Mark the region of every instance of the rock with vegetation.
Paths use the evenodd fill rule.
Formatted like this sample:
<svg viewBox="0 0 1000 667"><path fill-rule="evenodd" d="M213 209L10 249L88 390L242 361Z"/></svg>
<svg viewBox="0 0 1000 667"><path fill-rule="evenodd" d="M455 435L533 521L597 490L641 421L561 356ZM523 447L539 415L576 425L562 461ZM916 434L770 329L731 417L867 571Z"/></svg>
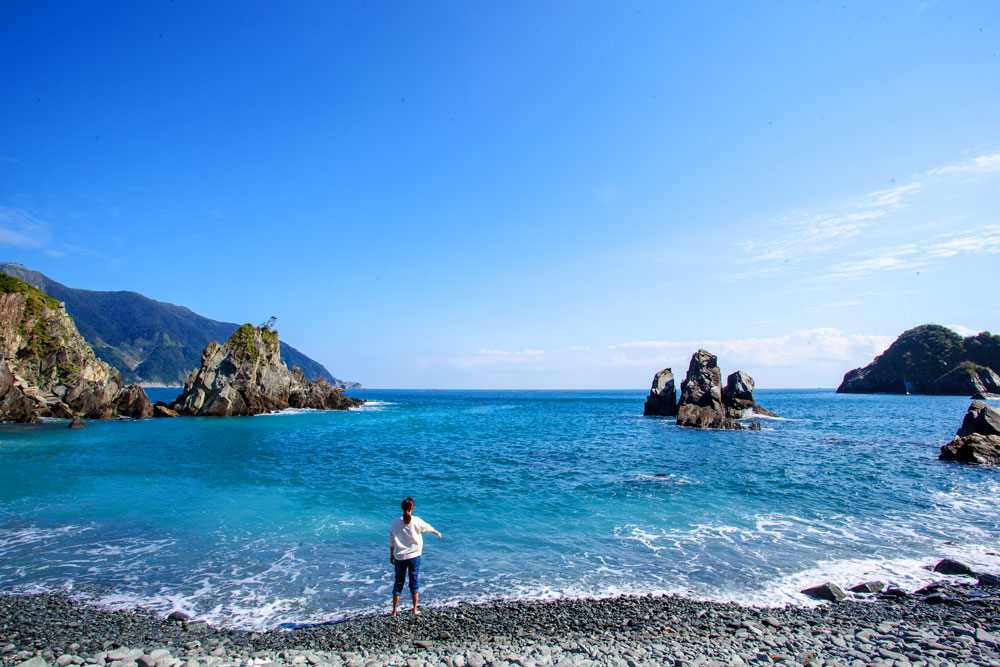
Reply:
<svg viewBox="0 0 1000 667"><path fill-rule="evenodd" d="M986 332L964 338L950 329L937 325L922 325L906 331L886 350L867 366L846 373L837 393L873 393L951 395L988 395L1000 393L1000 337Z"/></svg>
<svg viewBox="0 0 1000 667"><path fill-rule="evenodd" d="M167 386L181 386L193 368L198 367L202 350L211 340L225 340L238 328L238 324L216 321L203 317L182 306L153 300L135 292L123 291L93 291L67 287L41 273L14 263L0 263L0 272L17 277L48 295L64 302L68 313L73 317L80 332L99 358L118 370L126 381ZM360 383L338 380L324 366L282 341L280 358L289 366L296 365L302 368L305 376L310 379L325 377L331 384L347 389L361 389Z"/></svg>
<svg viewBox="0 0 1000 667"><path fill-rule="evenodd" d="M120 374L96 357L66 312L63 304L15 277L0 273L0 420L33 423L44 417L105 419L120 416L140 418L152 415L152 406L144 391L138 385L124 386Z"/></svg>
<svg viewBox="0 0 1000 667"><path fill-rule="evenodd" d="M941 448L939 459L944 460L995 466L1000 466L1000 411L980 401L974 401L969 407L955 438Z"/></svg>
<svg viewBox="0 0 1000 667"><path fill-rule="evenodd" d="M278 333L267 324L257 327L245 323L233 333L224 345L214 341L203 350L200 368L193 371L184 386L184 391L168 408L179 414L195 416L246 416L266 413L291 407L327 410L343 410L361 405L363 401L346 396L340 389L333 387L324 377L309 382L297 366L289 370L281 360Z"/></svg>
<svg viewBox="0 0 1000 667"><path fill-rule="evenodd" d="M677 396L674 375L669 367L656 373L653 379L651 389L644 406L643 416L676 416L678 413Z"/></svg>

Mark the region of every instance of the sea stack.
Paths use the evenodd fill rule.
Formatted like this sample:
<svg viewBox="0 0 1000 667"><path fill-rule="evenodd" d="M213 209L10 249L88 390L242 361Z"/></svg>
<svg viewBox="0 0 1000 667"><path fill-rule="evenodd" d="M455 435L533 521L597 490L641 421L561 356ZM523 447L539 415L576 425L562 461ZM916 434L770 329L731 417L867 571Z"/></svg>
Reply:
<svg viewBox="0 0 1000 667"><path fill-rule="evenodd" d="M78 331L63 304L17 278L0 273L0 405L0 421L35 423L43 417L105 419L123 416L143 419L152 415L152 405L142 388L137 385L124 386L119 371L99 360Z"/></svg>
<svg viewBox="0 0 1000 667"><path fill-rule="evenodd" d="M183 393L169 406L169 410L181 415L198 416L246 416L266 413L291 407L325 410L344 410L361 405L364 401L348 397L322 377L310 382L305 379L301 369L293 367L290 371L280 359L278 333L267 325L256 327L245 323L223 344L213 341L203 350L200 368L194 370L186 381ZM160 410L157 416L170 416L167 411Z"/></svg>
<svg viewBox="0 0 1000 667"><path fill-rule="evenodd" d="M754 386L753 378L741 370L729 375L724 389L716 356L701 348L692 357L686 377L681 386L681 394L677 414L677 424L681 427L740 430L744 428L737 420L746 416L749 411L761 416L777 417L774 413L756 404L753 396ZM758 424L754 430L759 430Z"/></svg>
<svg viewBox="0 0 1000 667"><path fill-rule="evenodd" d="M643 416L677 416L678 412L677 396L674 375L669 367L656 373L653 379L651 389L644 406Z"/></svg>
<svg viewBox="0 0 1000 667"><path fill-rule="evenodd" d="M939 459L944 460L995 466L1000 466L1000 411L980 401L974 401L969 407L955 438L941 448Z"/></svg>

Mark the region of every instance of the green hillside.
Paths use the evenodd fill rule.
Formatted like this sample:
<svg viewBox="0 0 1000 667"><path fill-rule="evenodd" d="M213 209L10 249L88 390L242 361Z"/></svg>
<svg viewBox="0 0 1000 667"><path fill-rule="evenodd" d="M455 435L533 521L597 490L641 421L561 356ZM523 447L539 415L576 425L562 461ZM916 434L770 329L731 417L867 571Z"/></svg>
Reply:
<svg viewBox="0 0 1000 667"><path fill-rule="evenodd" d="M135 292L119 291L115 292L95 291L70 288L49 278L43 274L13 263L0 263L0 272L17 277L65 304L67 312L73 319L79 331L100 359L119 370L126 382L158 383L170 386L181 386L191 370L199 366L201 353L210 340L226 341L239 325L205 318L184 307L153 300ZM280 347L281 359L289 366L299 366L308 380L323 376L335 386L358 388L359 384L338 380L322 365L282 341Z"/></svg>

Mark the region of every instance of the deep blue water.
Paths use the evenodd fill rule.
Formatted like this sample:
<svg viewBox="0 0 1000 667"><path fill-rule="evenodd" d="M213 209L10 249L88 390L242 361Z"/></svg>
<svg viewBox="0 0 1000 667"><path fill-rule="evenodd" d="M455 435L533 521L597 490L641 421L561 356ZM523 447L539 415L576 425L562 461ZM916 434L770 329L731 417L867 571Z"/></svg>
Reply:
<svg viewBox="0 0 1000 667"><path fill-rule="evenodd" d="M1000 471L939 462L938 448L953 435L970 401L956 397L838 395L828 390L758 391L758 401L788 419L764 421L763 432L701 432L677 428L671 419L642 418L643 391L365 391L351 392L371 401L364 409L346 412L301 412L245 418L89 422L86 429L68 430L64 423L0 427L0 591L59 589L112 604L138 604L164 611L177 608L235 627L269 627L285 622L321 621L385 607L391 585L387 530L405 495L416 498L416 512L445 535L427 538L422 571L425 603L659 592L759 604L806 603L798 589L830 579L845 586L875 576L912 587L933 577L920 567L947 555L1000 570Z"/></svg>

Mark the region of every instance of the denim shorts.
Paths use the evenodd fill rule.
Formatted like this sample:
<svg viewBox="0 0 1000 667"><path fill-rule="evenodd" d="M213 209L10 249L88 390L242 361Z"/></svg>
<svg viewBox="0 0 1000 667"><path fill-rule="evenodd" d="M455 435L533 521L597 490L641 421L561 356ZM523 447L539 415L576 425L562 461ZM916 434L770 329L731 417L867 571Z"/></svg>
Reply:
<svg viewBox="0 0 1000 667"><path fill-rule="evenodd" d="M394 561L395 573L395 580L393 588L393 595L399 595L403 589L407 574L409 572L409 586L411 593L417 593L419 590L419 583L418 579L421 557L418 556L410 559L402 560L397 559Z"/></svg>

